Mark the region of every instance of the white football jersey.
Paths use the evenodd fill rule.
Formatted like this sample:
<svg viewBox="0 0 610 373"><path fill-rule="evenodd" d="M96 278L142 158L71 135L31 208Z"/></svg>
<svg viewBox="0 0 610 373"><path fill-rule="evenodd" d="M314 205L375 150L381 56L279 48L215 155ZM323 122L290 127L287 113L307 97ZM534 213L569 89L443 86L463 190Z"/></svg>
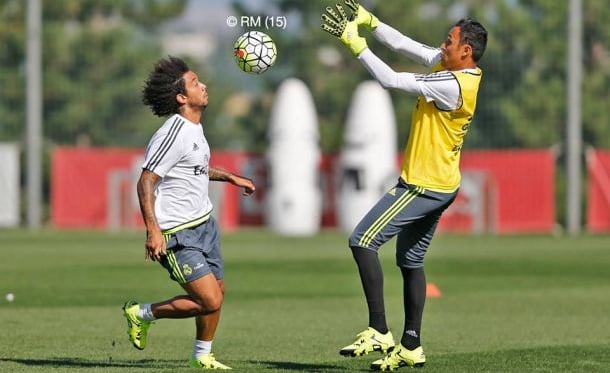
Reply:
<svg viewBox="0 0 610 373"><path fill-rule="evenodd" d="M208 194L210 149L203 132L202 125L191 122L178 114L174 114L154 133L146 148L144 162L142 167L160 176L161 180L156 188L155 214L161 230L165 231L201 218L210 213L213 207Z"/></svg>

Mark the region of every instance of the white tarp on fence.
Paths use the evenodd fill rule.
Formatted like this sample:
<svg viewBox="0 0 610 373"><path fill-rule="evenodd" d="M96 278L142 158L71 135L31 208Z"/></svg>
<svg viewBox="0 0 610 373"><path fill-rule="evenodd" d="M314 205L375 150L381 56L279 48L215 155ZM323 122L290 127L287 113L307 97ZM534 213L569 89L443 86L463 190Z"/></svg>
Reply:
<svg viewBox="0 0 610 373"><path fill-rule="evenodd" d="M20 190L19 189L19 150L17 144L4 143L0 143L0 227L13 227L19 225Z"/></svg>

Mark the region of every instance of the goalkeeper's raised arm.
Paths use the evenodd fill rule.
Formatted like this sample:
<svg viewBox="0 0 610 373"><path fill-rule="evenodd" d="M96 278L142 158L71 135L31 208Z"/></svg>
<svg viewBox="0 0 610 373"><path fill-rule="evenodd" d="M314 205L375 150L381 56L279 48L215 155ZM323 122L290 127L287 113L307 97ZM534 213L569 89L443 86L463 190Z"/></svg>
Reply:
<svg viewBox="0 0 610 373"><path fill-rule="evenodd" d="M441 52L440 48L435 48L418 42L401 33L397 30L386 24L380 22L377 28L371 31L375 38L391 49L405 55L416 62L426 66L432 66L439 62L441 57Z"/></svg>
<svg viewBox="0 0 610 373"><path fill-rule="evenodd" d="M432 66L439 62L440 58L440 49L420 43L412 39L390 26L380 21L376 16L359 4L358 0L344 0L345 5L353 11L354 15L354 21L359 25L365 26L374 36L378 40L391 49L405 55L415 61L426 66Z"/></svg>
<svg viewBox="0 0 610 373"><path fill-rule="evenodd" d="M460 90L458 82L450 72L438 72L430 74L418 74L407 72L396 72L374 54L370 49L366 48L358 57L358 58L371 75L385 88L397 89L423 97L430 101L435 101L438 106L445 110L453 110L459 105L460 95Z"/></svg>
<svg viewBox="0 0 610 373"><path fill-rule="evenodd" d="M357 57L374 78L385 88L399 89L420 96L424 96L429 100L434 100L442 108L449 110L456 108L459 103L459 85L452 75L434 76L429 77L407 72L396 72L374 54L368 47L365 39L358 34L358 22L362 22L366 25L375 25L380 28L380 21L372 22L370 12L366 18L362 16L362 7L358 6L356 10L349 4L353 4L354 0L345 2L355 12L351 19L340 4L327 8L322 16L322 29L336 37L349 48L353 55Z"/></svg>

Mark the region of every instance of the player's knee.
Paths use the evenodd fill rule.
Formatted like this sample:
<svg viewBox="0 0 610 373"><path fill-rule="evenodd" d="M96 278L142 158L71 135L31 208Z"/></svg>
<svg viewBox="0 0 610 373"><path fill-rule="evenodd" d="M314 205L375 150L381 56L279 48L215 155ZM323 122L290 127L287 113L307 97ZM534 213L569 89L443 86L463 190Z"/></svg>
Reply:
<svg viewBox="0 0 610 373"><path fill-rule="evenodd" d="M348 245L352 250L353 252L354 248L366 248L368 247L363 247L362 243L360 241L362 240L360 239L361 235L357 233L359 232L353 232L350 236L348 240Z"/></svg>
<svg viewBox="0 0 610 373"><path fill-rule="evenodd" d="M353 251L354 247L357 247L357 239L353 236L356 236L352 233L348 239L348 245Z"/></svg>
<svg viewBox="0 0 610 373"><path fill-rule="evenodd" d="M421 268L424 266L425 251L421 250L413 250L408 252L403 256L397 255L397 262L398 266L412 269Z"/></svg>
<svg viewBox="0 0 610 373"><path fill-rule="evenodd" d="M407 261L403 263L398 263L399 267L411 269L417 269L425 267L423 261L415 261L417 262L411 261Z"/></svg>
<svg viewBox="0 0 610 373"><path fill-rule="evenodd" d="M223 297L221 296L217 298L215 298L208 303L206 313L212 313L217 311L220 310L221 307L223 303Z"/></svg>
<svg viewBox="0 0 610 373"><path fill-rule="evenodd" d="M219 297L215 297L207 299L204 303L200 304L201 308L200 306L199 314L202 315L213 313L217 311L221 308L223 301L223 297L221 296Z"/></svg>
<svg viewBox="0 0 610 373"><path fill-rule="evenodd" d="M204 297L200 299L195 299L197 306L196 310L193 312L198 315L204 315L216 312L220 309L223 303L224 298L222 292L217 292L219 293L213 295L209 294Z"/></svg>
<svg viewBox="0 0 610 373"><path fill-rule="evenodd" d="M348 241L348 245L352 251L357 250L363 249L377 251L379 247L379 246L375 240L370 241L368 244L363 243L359 236L355 235L351 235Z"/></svg>

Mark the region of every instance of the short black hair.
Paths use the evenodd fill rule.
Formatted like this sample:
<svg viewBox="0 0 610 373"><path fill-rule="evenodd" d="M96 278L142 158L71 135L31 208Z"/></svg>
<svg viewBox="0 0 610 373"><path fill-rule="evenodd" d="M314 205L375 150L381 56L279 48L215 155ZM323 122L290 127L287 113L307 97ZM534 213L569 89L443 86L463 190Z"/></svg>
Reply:
<svg viewBox="0 0 610 373"><path fill-rule="evenodd" d="M178 113L180 106L176 100L176 95L186 93L183 75L190 70L187 64L179 58L168 56L168 58L159 60L156 64L145 82L142 92L142 102L151 108L152 112L157 116L162 117Z"/></svg>
<svg viewBox="0 0 610 373"><path fill-rule="evenodd" d="M470 18L466 18L458 21L454 26L459 27L460 29L460 43L470 45L473 50L473 58L475 62L478 62L485 52L487 41L487 30L478 22Z"/></svg>

